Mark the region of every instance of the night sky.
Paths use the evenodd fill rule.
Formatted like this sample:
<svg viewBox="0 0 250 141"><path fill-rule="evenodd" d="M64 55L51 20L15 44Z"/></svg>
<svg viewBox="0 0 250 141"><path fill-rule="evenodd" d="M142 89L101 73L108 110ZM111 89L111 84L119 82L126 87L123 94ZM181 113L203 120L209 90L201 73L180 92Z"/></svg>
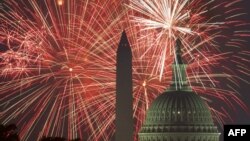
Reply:
<svg viewBox="0 0 250 141"><path fill-rule="evenodd" d="M244 76L243 76L246 81L247 79L248 83L249 84L245 83L240 83L240 86L239 91L243 98L242 98L248 106L249 108L250 106L250 98L249 94L250 88L250 83L249 85L250 77L248 73L248 77ZM238 110L240 117L239 115L235 123L244 124L250 124L250 119L245 112L240 110L240 108L239 107L239 112ZM243 0L240 6L238 6L244 8L245 12L246 10L246 15L244 15L244 18L248 21L250 21L250 7L249 9L250 1L248 0ZM250 50L250 38L248 37L245 38L247 42L245 46L249 52ZM250 60L250 56L248 56L248 60ZM248 70L249 68L250 64L248 64ZM249 28L245 28L247 29L245 30L249 30ZM249 27L249 25L247 26Z"/></svg>

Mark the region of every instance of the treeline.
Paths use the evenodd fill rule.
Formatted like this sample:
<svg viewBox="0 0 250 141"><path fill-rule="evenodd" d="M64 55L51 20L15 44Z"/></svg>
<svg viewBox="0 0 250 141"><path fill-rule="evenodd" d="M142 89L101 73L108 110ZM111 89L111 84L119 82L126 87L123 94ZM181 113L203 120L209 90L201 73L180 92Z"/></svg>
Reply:
<svg viewBox="0 0 250 141"><path fill-rule="evenodd" d="M69 141L65 139L66 138L56 137L41 137L43 138L39 141ZM79 139L75 139L73 140L69 140L72 141L82 141Z"/></svg>
<svg viewBox="0 0 250 141"><path fill-rule="evenodd" d="M18 134L17 127L15 124L11 124L7 125L0 124L0 141L21 141ZM81 139L68 140L64 138L60 137L45 137L45 136L41 138L40 141L81 141Z"/></svg>
<svg viewBox="0 0 250 141"><path fill-rule="evenodd" d="M7 126L0 124L0 141L20 141L17 131L17 128L15 124L5 125Z"/></svg>

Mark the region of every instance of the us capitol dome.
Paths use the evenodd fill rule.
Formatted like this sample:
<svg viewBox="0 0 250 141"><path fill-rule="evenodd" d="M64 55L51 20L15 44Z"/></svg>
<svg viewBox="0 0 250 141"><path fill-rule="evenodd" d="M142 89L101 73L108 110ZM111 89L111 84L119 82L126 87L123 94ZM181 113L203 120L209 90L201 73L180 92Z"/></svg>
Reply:
<svg viewBox="0 0 250 141"><path fill-rule="evenodd" d="M209 108L203 99L199 95L195 94L189 86L187 82L186 75L186 64L183 63L181 56L181 44L180 40L176 40L176 45L175 60L172 66L173 75L172 78L172 82L169 88L154 100L152 104L147 112L145 121L139 133L139 140L142 141L219 141L220 134L218 130L213 121Z"/></svg>

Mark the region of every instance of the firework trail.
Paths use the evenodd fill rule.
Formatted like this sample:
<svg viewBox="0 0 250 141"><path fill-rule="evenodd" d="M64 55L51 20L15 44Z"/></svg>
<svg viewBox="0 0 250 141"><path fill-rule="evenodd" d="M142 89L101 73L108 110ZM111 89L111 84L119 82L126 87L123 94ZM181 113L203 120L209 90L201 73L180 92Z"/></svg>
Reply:
<svg viewBox="0 0 250 141"><path fill-rule="evenodd" d="M115 67L116 49L120 38L120 34L125 27L132 47L133 55L134 113L136 134L137 134L145 117L145 113L153 100L171 83L171 65L173 61L173 50L175 38L180 38L184 45L183 52L183 57L189 65L188 72L188 77L194 91L201 94L207 100L218 120L224 120L231 117L227 111L236 104L247 110L234 88L236 81L233 71L225 65L226 74L214 71L225 58L231 58L232 52L221 53L217 39L226 38L225 45L240 48L245 42L238 37L249 35L244 31L236 31L228 37L223 31L235 25L245 26L244 22L238 20L239 9L231 10L235 3L225 2L218 5L213 2L175 0L132 1L126 4L112 0L104 1L77 0L37 1L30 0L17 2L11 0L5 2L4 8L1 13L0 38L1 43L0 56L0 109L0 121L5 124L15 121L21 129L20 136L22 140L33 140L36 133L35 139L44 136L62 136L70 139L81 138L85 140L110 140L114 134L115 130L114 122L115 116ZM240 73L249 74L244 64L240 64L237 60L244 59L239 55L234 55L236 63L240 68ZM209 14L221 8L225 11L222 15L228 18L220 19L219 15ZM220 86L220 78L229 80L228 90ZM215 99L227 107L221 109L221 105L213 105ZM249 52L242 51L238 54L248 56Z"/></svg>

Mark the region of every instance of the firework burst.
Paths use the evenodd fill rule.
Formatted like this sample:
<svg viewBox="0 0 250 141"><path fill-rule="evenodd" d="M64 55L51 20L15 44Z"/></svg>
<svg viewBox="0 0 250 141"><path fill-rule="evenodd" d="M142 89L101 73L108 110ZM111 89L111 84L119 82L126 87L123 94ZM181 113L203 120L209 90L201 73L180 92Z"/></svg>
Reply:
<svg viewBox="0 0 250 141"><path fill-rule="evenodd" d="M22 140L28 140L32 138L40 138L43 136L62 136L72 139L79 137L84 139L95 140L107 140L113 135L114 105L114 93L115 61L115 55L118 37L113 36L120 32L114 24L121 19L120 13L118 14L115 7L110 11L107 10L112 2L103 3L87 1L51 1L37 2L32 0L30 1L21 1L17 3L13 1L6 2L5 5L8 10L2 11L1 18L1 36L1 40L3 44L1 54L1 105L5 110L1 112L1 122L6 123L15 121L21 128L20 136ZM119 3L113 3L114 5L119 7ZM39 135L34 137L35 134Z"/></svg>
<svg viewBox="0 0 250 141"><path fill-rule="evenodd" d="M129 16L131 21L137 28L137 32L142 33L142 36L138 37L139 41L145 41L151 38L155 39L152 43L144 45L144 51L140 58L151 56L157 56L155 62L151 62L154 69L153 74L158 75L160 80L165 80L161 77L171 74L171 69L168 69L171 62L174 58L168 56L175 56L175 43L176 39L180 39L183 45L182 51L183 53L183 57L189 65L187 71L190 84L195 92L199 93L208 103L215 117L216 121L222 125L226 120L233 120L231 113L236 112L232 105L238 105L247 112L250 110L247 107L241 100L236 88L241 78L235 73L240 73L244 75L248 74L247 67L243 63L239 64L239 62L247 61L246 52L242 53L245 55L235 55L235 48L243 50L244 42L244 37L249 37L249 31L247 31L249 23L244 21L240 16L244 15L241 8L236 7L241 1L233 1L233 0L225 2L220 1L172 0L135 0L130 2L127 6L133 12ZM240 67L240 72L230 69L233 65ZM220 84L221 80L227 83L224 85ZM231 63L229 59L237 57ZM222 103L225 105L219 105L215 103ZM244 80L244 82L249 83L248 81ZM219 66L221 69L217 69ZM221 64L226 64L222 66Z"/></svg>
<svg viewBox="0 0 250 141"><path fill-rule="evenodd" d="M223 31L235 25L242 26L246 25L243 21L236 20L239 14L238 9L230 10L235 3L228 2L215 6L212 0L208 2L189 0L158 0L146 1L148 0L132 1L125 8L124 3L111 0L105 2L101 1L79 0L36 1L30 0L17 2L11 0L5 2L1 14L0 39L1 43L0 56L0 94L1 102L0 121L5 124L15 121L21 129L20 136L22 140L29 140L46 136L62 136L70 139L79 138L87 140L110 140L114 134L115 130L114 122L115 116L115 66L116 50L122 29L126 28L133 54L133 84L135 129L137 134L145 117L145 113L151 103L160 93L164 91L171 81L171 65L173 61L173 52L176 38L180 38L184 46L183 51L183 58L190 64L188 68L188 78L193 89L204 97L209 103L218 120L230 117L226 109L232 108L235 103L247 110L244 103L240 100L233 86L229 90L221 88L218 78L227 78L230 83L228 85L237 83L232 71L225 66L228 73L222 74L215 71L220 62L233 53L221 53L217 39L222 38L230 39L224 43L228 46L240 48L244 42L237 37L248 36L247 32L240 30L227 37ZM221 8L225 11L226 18L221 19L218 15L209 16L210 12ZM248 74L246 66L236 61L242 73ZM228 106L225 108L213 104L215 99ZM249 52L243 51L239 53L247 56ZM242 59L236 54L235 58Z"/></svg>
<svg viewBox="0 0 250 141"><path fill-rule="evenodd" d="M229 32L236 32L228 34L224 32L236 26L239 27L246 26L247 23L236 18L244 14L239 11L242 10L233 6L241 1L218 2L212 1L179 0L134 0L127 6L136 13L130 16L131 21L136 23L136 26L143 26L142 30L147 30L151 31L151 38L155 38L155 44L158 46L149 46L145 53L153 51L154 55L160 55L159 61L154 66L158 68L156 72L162 77L163 69L164 71L166 57L174 53L175 41L177 38L181 40L184 46L183 52L185 57L192 60L196 57L194 54L198 54L209 61L208 57L202 52L213 51L218 51L221 44L218 44L217 41L225 38L229 41L224 43L228 46L240 46L242 42L237 38L241 37L236 33L241 32L241 36L249 36L248 31L232 31ZM141 38L148 38L148 36L144 36ZM217 12L220 8L221 13Z"/></svg>

